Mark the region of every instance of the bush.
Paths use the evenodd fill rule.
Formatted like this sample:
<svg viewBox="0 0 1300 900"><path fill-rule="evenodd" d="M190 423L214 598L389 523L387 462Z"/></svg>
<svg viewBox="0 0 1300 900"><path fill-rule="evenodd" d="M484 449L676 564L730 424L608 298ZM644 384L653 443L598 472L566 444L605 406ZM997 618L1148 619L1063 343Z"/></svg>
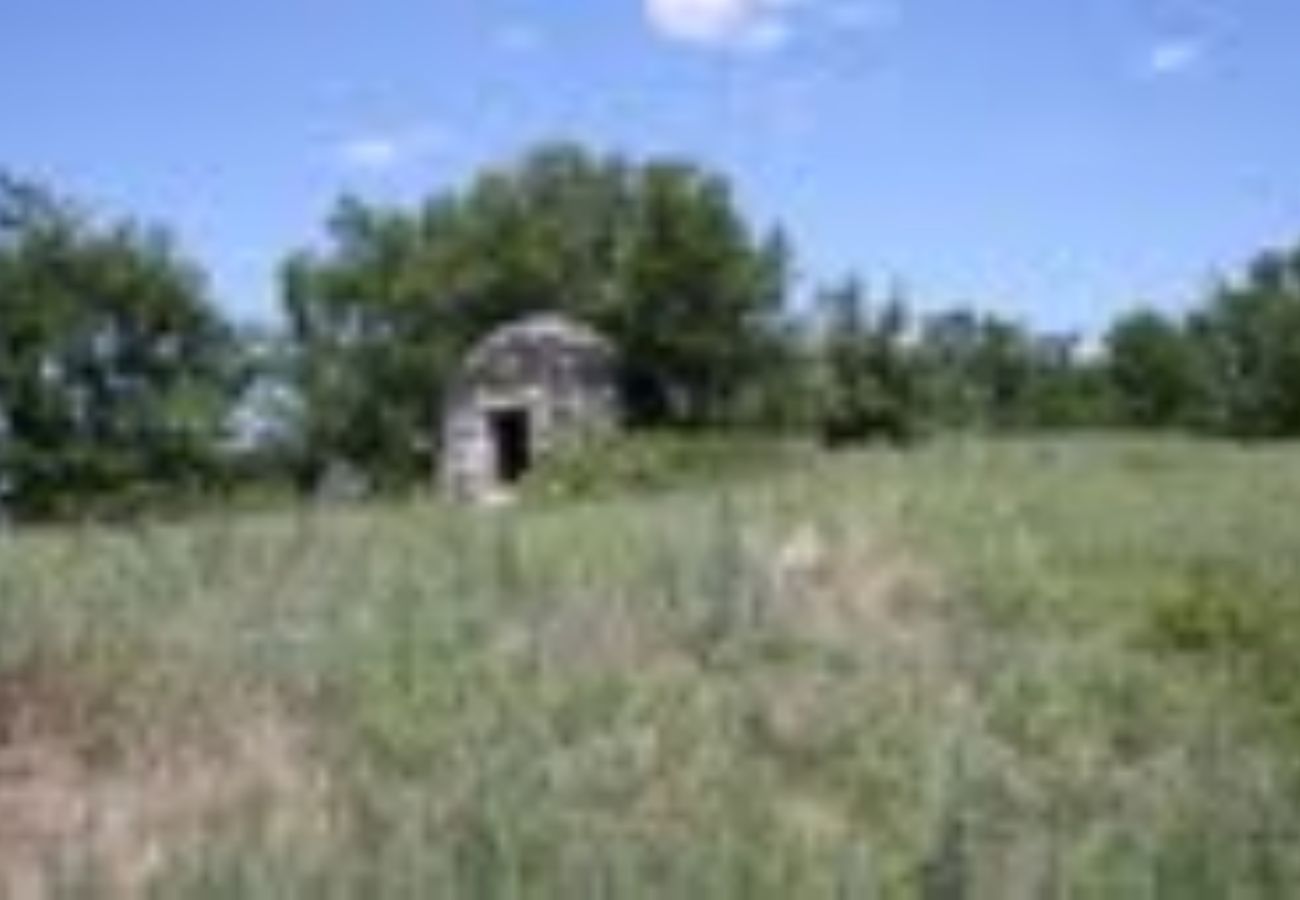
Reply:
<svg viewBox="0 0 1300 900"><path fill-rule="evenodd" d="M1159 652L1180 654L1194 659L1202 673L1221 673L1240 703L1239 712L1253 711L1260 723L1289 742L1300 745L1300 699L1294 687L1300 680L1300 613L1286 594L1291 588L1270 581L1248 571L1204 561L1190 569L1179 590L1155 603L1148 616L1146 644Z"/></svg>
<svg viewBox="0 0 1300 900"><path fill-rule="evenodd" d="M1264 586L1250 584L1242 574L1228 572L1221 566L1205 563L1191 568L1177 590L1153 605L1149 625L1150 642L1157 650L1185 653L1250 653L1266 650L1274 640L1277 609Z"/></svg>

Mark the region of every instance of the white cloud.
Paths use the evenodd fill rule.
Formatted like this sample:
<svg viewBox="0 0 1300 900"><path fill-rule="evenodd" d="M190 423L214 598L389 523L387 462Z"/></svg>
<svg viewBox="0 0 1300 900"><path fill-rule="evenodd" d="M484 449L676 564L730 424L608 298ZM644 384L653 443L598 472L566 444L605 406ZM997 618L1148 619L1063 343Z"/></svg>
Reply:
<svg viewBox="0 0 1300 900"><path fill-rule="evenodd" d="M881 30L898 24L902 17L901 0L642 0L648 22L656 32L667 39L708 47L734 50L769 51L783 47L801 30L819 30L830 33L860 32Z"/></svg>
<svg viewBox="0 0 1300 900"><path fill-rule="evenodd" d="M1147 54L1146 69L1149 74L1156 76L1170 76L1180 74L1197 66L1204 58L1207 48L1203 40L1192 37L1165 38L1151 46Z"/></svg>
<svg viewBox="0 0 1300 900"><path fill-rule="evenodd" d="M705 46L762 50L775 48L785 43L791 33L789 19L795 7L802 4L805 0L643 0L648 21L657 32L669 39Z"/></svg>
<svg viewBox="0 0 1300 900"><path fill-rule="evenodd" d="M337 157L342 164L351 168L375 172L388 171L413 162L445 148L448 142L446 134L430 127L424 127L386 133L376 133L357 136L344 141L337 147Z"/></svg>

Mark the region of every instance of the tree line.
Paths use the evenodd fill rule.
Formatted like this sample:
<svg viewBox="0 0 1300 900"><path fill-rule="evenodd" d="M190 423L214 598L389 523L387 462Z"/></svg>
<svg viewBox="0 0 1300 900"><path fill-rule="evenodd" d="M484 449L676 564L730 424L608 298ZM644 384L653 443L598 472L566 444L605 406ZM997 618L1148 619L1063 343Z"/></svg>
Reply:
<svg viewBox="0 0 1300 900"><path fill-rule="evenodd" d="M441 393L467 348L492 327L537 310L568 312L609 335L621 349L625 406L631 427L762 431L812 435L832 446L874 440L906 442L949 429L995 432L1066 428L1153 428L1248 438L1300 436L1300 249L1264 252L1237 277L1223 280L1186 314L1140 309L1122 315L1093 345L972 307L925 313L899 288L875 294L853 277L796 297L794 247L780 227L758 227L744 215L726 179L686 160L638 161L555 144L405 209L344 197L336 205L316 246L288 255L280 274L284 326L272 332L237 327L220 312L198 264L183 253L165 229L131 220L105 222L45 185L0 174L0 511L31 520L132 513L162 503L209 502L252 484L316 485L338 464L363 473L374 485L396 488L426 480L434 457Z"/></svg>

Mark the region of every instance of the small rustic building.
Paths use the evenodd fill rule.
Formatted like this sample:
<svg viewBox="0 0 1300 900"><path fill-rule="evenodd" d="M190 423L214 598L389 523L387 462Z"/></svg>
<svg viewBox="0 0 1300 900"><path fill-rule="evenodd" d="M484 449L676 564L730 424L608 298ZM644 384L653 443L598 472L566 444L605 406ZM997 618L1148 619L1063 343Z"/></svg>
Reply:
<svg viewBox="0 0 1300 900"><path fill-rule="evenodd" d="M616 429L619 421L617 355L611 343L587 326L556 314L539 314L495 330L470 351L446 396L441 447L441 482L453 497L482 502L508 495L509 488L543 455L561 452Z"/></svg>

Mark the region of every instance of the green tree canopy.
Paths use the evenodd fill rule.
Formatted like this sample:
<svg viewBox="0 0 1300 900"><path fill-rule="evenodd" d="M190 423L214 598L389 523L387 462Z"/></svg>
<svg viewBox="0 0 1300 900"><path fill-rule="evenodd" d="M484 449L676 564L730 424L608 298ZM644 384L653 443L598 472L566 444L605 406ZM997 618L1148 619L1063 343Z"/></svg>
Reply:
<svg viewBox="0 0 1300 900"><path fill-rule="evenodd" d="M1181 323L1156 311L1143 309L1121 316L1108 331L1105 342L1107 370L1124 424L1139 427L1166 428L1188 424L1196 409L1199 390L1196 353Z"/></svg>
<svg viewBox="0 0 1300 900"><path fill-rule="evenodd" d="M1201 417L1215 430L1240 436L1273 437L1300 437L1300 245L1291 251L1271 251L1260 255L1241 279L1221 285L1205 308L1192 314L1187 327L1200 358L1204 409Z"/></svg>
<svg viewBox="0 0 1300 900"><path fill-rule="evenodd" d="M914 355L908 342L909 314L903 299L896 297L874 306L861 282L853 278L819 293L818 306L821 317L822 409L821 426L824 440L832 444L850 443L876 438L904 441L916 432L919 409Z"/></svg>
<svg viewBox="0 0 1300 900"><path fill-rule="evenodd" d="M628 407L636 423L710 424L731 416L742 390L771 359L770 342L784 303L789 253L780 232L758 233L741 215L725 179L686 163L659 161L639 164L561 144L536 151L512 167L483 172L465 190L442 193L411 209L386 208L345 197L328 223L325 249L293 255L284 268L284 293L315 462L340 457L380 473L413 474L425 466L442 388L468 345L497 325L535 311L560 311L582 319L613 338L623 353Z"/></svg>
<svg viewBox="0 0 1300 900"><path fill-rule="evenodd" d="M198 270L178 255L166 233L130 222L100 225L43 186L0 174L0 486L10 511L20 516L37 517L78 512L86 502L119 497L149 485L193 481L210 472L236 387L232 335L206 300Z"/></svg>
<svg viewBox="0 0 1300 900"><path fill-rule="evenodd" d="M993 430L1056 427L1095 423L1102 409L1092 371L1079 357L1076 340L1070 336L1035 333L1026 326L994 314L958 309L929 315L922 324L916 349L917 363L923 374L925 415L939 426Z"/></svg>
<svg viewBox="0 0 1300 900"><path fill-rule="evenodd" d="M1300 249L1270 251L1260 254L1239 277L1222 282L1200 306L1178 317L1143 310L1121 317L1111 329L1107 341L1107 369L1119 404L1129 424L1144 427L1183 426L1236 437L1300 437Z"/></svg>

